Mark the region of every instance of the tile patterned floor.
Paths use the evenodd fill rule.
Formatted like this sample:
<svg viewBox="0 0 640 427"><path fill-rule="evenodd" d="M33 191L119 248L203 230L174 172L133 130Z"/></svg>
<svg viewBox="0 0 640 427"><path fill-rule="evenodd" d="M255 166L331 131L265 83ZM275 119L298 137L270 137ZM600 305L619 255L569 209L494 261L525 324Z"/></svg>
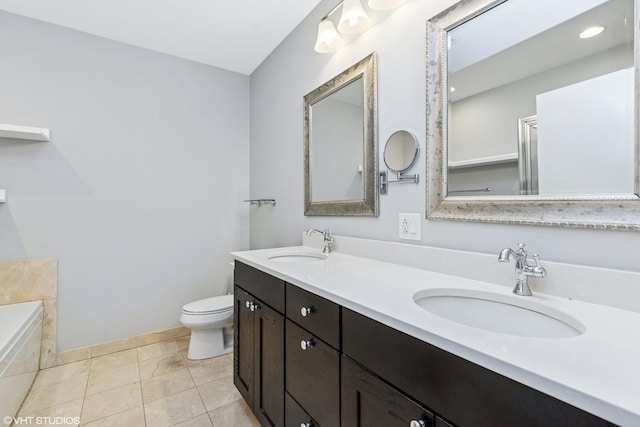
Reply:
<svg viewBox="0 0 640 427"><path fill-rule="evenodd" d="M187 427L242 427L259 425L233 385L232 378L232 355L228 354L214 358L197 361L187 360L188 337L182 339L158 343L47 369L40 371L17 417L41 417L40 420L52 420L53 425L99 427L113 426L144 427L182 426ZM67 423L75 418L79 423ZM65 423L61 424L60 417L64 417Z"/></svg>

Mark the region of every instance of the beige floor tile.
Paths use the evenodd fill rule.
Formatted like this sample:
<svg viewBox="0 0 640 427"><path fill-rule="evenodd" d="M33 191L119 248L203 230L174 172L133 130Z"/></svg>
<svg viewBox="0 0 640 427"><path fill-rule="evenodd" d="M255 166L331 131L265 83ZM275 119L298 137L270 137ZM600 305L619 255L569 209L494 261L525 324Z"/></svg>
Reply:
<svg viewBox="0 0 640 427"><path fill-rule="evenodd" d="M86 398L83 406L81 422L83 424L135 408L142 405L142 401L141 388L139 383L134 383L88 396Z"/></svg>
<svg viewBox="0 0 640 427"><path fill-rule="evenodd" d="M213 425L207 413L201 415L181 423L175 425L174 427L212 427Z"/></svg>
<svg viewBox="0 0 640 427"><path fill-rule="evenodd" d="M31 390L24 402L23 407L23 411L28 412L37 411L41 409L59 405L63 403L78 399L83 397L85 393L88 377L84 376L67 381L42 387L37 389Z"/></svg>
<svg viewBox="0 0 640 427"><path fill-rule="evenodd" d="M188 369L184 368L179 370L150 378L146 378L142 380L143 400L145 404L196 387Z"/></svg>
<svg viewBox="0 0 640 427"><path fill-rule="evenodd" d="M181 369L187 368L187 360L182 352L175 353L142 361L139 363L141 379L150 378L156 376L161 375Z"/></svg>
<svg viewBox="0 0 640 427"><path fill-rule="evenodd" d="M135 383L140 381L139 369L137 363L106 370L92 370L89 376L86 395L91 395L100 392L120 387L129 384Z"/></svg>
<svg viewBox="0 0 640 427"><path fill-rule="evenodd" d="M85 424L82 427L145 427L145 419L143 407L139 405L139 407L134 408Z"/></svg>
<svg viewBox="0 0 640 427"><path fill-rule="evenodd" d="M226 405L240 399L241 396L233 384L233 380L232 376L229 376L203 385L198 387L201 396L207 410L208 412Z"/></svg>
<svg viewBox="0 0 640 427"><path fill-rule="evenodd" d="M214 427L261 427L249 408L243 400L239 400L209 412Z"/></svg>
<svg viewBox="0 0 640 427"><path fill-rule="evenodd" d="M82 360L84 361L75 362L50 368L44 369L39 371L32 387L32 390L46 386L51 385L89 375L90 360Z"/></svg>
<svg viewBox="0 0 640 427"><path fill-rule="evenodd" d="M144 405L146 420L148 426L158 427L171 426L189 420L206 412L204 405L196 388L194 388Z"/></svg>
<svg viewBox="0 0 640 427"><path fill-rule="evenodd" d="M91 371L106 370L112 369L136 363L138 362L136 348L97 357L91 359Z"/></svg>
<svg viewBox="0 0 640 427"><path fill-rule="evenodd" d="M187 360L187 363L196 384L198 386L224 378L233 375L233 355L230 353L213 358L198 360Z"/></svg>
<svg viewBox="0 0 640 427"><path fill-rule="evenodd" d="M28 411L24 409L20 411L19 416L25 419L25 417L41 417L37 425L51 425L78 426L82 409L83 398L79 398L68 402L35 411ZM35 420L32 424L36 424Z"/></svg>
<svg viewBox="0 0 640 427"><path fill-rule="evenodd" d="M176 339L171 341L166 341L148 345L143 346L136 349L138 353L138 358L141 362L147 360L175 353L180 351Z"/></svg>

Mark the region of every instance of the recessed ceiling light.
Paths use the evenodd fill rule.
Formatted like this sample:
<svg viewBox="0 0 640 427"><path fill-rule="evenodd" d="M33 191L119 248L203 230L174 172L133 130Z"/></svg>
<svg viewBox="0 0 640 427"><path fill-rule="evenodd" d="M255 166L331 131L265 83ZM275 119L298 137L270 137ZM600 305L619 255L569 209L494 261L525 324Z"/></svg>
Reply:
<svg viewBox="0 0 640 427"><path fill-rule="evenodd" d="M579 34L579 38L584 39L593 37L598 35L602 33L605 29L605 27L601 26L594 26L584 30L584 31Z"/></svg>
<svg viewBox="0 0 640 427"><path fill-rule="evenodd" d="M455 92L456 88L455 90L455 87L450 87L450 92Z"/></svg>

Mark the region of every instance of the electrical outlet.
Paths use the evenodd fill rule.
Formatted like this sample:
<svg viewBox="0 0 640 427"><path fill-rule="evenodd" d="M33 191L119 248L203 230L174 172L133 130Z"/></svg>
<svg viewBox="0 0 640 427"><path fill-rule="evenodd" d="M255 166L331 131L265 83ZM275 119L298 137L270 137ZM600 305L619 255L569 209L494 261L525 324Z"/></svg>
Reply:
<svg viewBox="0 0 640 427"><path fill-rule="evenodd" d="M421 223L420 214L416 213L399 213L399 238L407 240L421 240Z"/></svg>

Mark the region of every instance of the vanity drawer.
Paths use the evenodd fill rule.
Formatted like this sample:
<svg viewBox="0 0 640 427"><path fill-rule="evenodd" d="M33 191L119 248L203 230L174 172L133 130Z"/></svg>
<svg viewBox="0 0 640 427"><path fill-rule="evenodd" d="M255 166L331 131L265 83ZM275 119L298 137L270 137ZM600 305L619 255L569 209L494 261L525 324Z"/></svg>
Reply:
<svg viewBox="0 0 640 427"><path fill-rule="evenodd" d="M317 427L321 427L289 394L285 392L285 427L299 427L303 426L307 424L311 426Z"/></svg>
<svg viewBox="0 0 640 427"><path fill-rule="evenodd" d="M414 399L425 404L436 413L441 414L458 426L580 426L612 426L608 422L557 399L466 360L355 312L342 308L343 352L347 355ZM437 425L444 425L441 419Z"/></svg>
<svg viewBox="0 0 640 427"><path fill-rule="evenodd" d="M285 325L285 389L304 409L311 416L322 426L340 426L340 355L336 350L320 339L287 319ZM312 341L311 346L304 350L300 344L304 341Z"/></svg>
<svg viewBox="0 0 640 427"><path fill-rule="evenodd" d="M242 288L250 293L254 296L270 306L280 313L284 313L285 309L285 282L279 279L236 260L234 274L234 284Z"/></svg>
<svg viewBox="0 0 640 427"><path fill-rule="evenodd" d="M286 283L286 316L316 336L335 348L340 350L340 306L330 301L291 284Z"/></svg>

